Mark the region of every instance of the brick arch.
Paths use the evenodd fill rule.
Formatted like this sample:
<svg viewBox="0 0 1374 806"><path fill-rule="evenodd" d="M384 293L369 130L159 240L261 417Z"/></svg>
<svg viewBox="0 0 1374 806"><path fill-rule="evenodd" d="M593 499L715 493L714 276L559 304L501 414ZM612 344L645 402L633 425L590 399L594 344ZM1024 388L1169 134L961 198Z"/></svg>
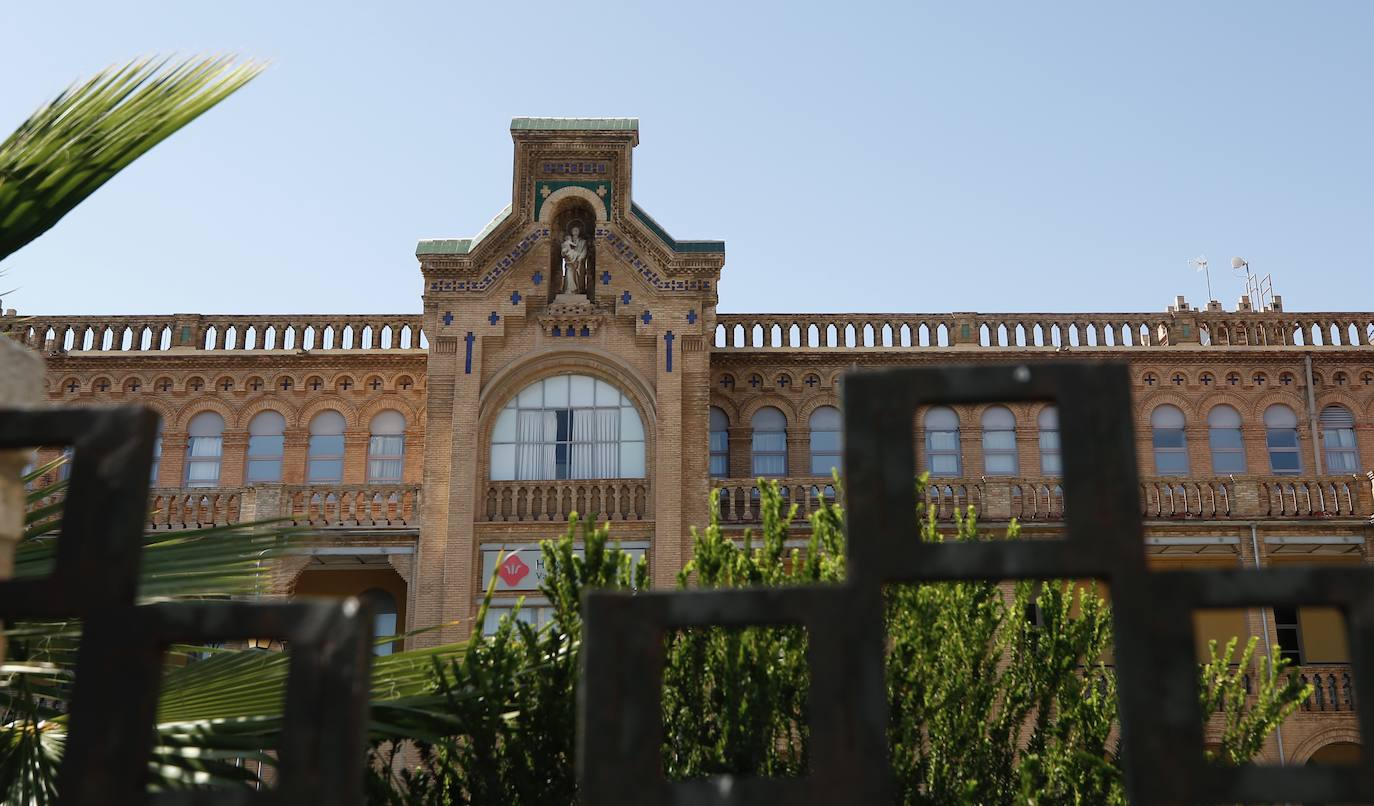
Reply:
<svg viewBox="0 0 1374 806"><path fill-rule="evenodd" d="M727 397L713 392L710 397L709 406L719 408L726 414L732 427L739 425L740 423L739 407L731 400Z"/></svg>
<svg viewBox="0 0 1374 806"><path fill-rule="evenodd" d="M1347 742L1364 746L1357 727L1332 726L1320 730L1299 743L1293 750L1289 759L1290 764L1305 764L1320 749L1328 745L1343 742Z"/></svg>
<svg viewBox="0 0 1374 806"><path fill-rule="evenodd" d="M133 374L122 377L118 389L123 392L127 387L130 380L137 380L140 384L141 387L145 387L143 375Z"/></svg>
<svg viewBox="0 0 1374 806"><path fill-rule="evenodd" d="M177 431L185 431L191 418L205 411L215 411L223 417L226 430L232 428L238 419L234 409L217 397L207 396L188 401L178 412L175 422Z"/></svg>
<svg viewBox="0 0 1374 806"><path fill-rule="evenodd" d="M656 401L653 384L643 374L619 357L598 348L559 350L509 365L498 372L480 392L478 402L478 421L486 434L498 411L520 391L532 383L545 377L560 374L585 374L605 380L625 392L635 404L645 421L646 434L652 432L656 423Z"/></svg>
<svg viewBox="0 0 1374 806"><path fill-rule="evenodd" d="M164 431L170 423L174 423L176 416L176 409L164 401L154 396L149 396L145 399L141 399L139 404L154 411L160 417L160 423L159 428ZM226 418L226 427L228 427L228 421Z"/></svg>
<svg viewBox="0 0 1374 806"><path fill-rule="evenodd" d="M789 391L794 391L798 388L798 383L797 379L792 371L784 370L775 374L772 380L772 388L785 389ZM785 387L777 383L784 377L788 379Z"/></svg>
<svg viewBox="0 0 1374 806"><path fill-rule="evenodd" d="M776 408L783 413L787 421L787 427L789 431L796 427L801 427L803 423L798 418L797 410L791 401L773 392L765 392L750 400L741 407L739 425L744 426L749 426L755 413L762 408L769 407Z"/></svg>
<svg viewBox="0 0 1374 806"><path fill-rule="evenodd" d="M1292 409L1299 419L1299 434L1301 439L1305 430L1302 426L1306 402L1304 395L1285 391L1281 389L1271 389L1261 395L1251 403L1250 416L1262 425L1264 411L1270 406L1276 404L1283 404Z"/></svg>
<svg viewBox="0 0 1374 806"><path fill-rule="evenodd" d="M588 188L572 186L566 186L553 192L542 202L538 222L542 224L552 224L554 215L562 200L575 197L586 201L591 207L598 224L608 223L606 212L607 205L604 199ZM587 233L590 238L595 233Z"/></svg>
<svg viewBox="0 0 1374 806"><path fill-rule="evenodd" d="M1316 412L1319 418L1322 410L1330 405L1342 405L1355 416L1359 418L1363 407L1354 396L1342 391L1336 391L1336 387L1323 387L1323 391L1314 396Z"/></svg>
<svg viewBox="0 0 1374 806"><path fill-rule="evenodd" d="M321 411L329 409L335 410L344 416L347 430L356 428L358 423L357 408L352 404L338 397L332 395L313 399L300 408L297 414L297 420L290 423L291 426L308 429L310 420Z"/></svg>
<svg viewBox="0 0 1374 806"><path fill-rule="evenodd" d="M813 395L805 400L797 410L798 424L809 427L809 419L816 409L827 406L842 410L839 397L831 393Z"/></svg>
<svg viewBox="0 0 1374 806"><path fill-rule="evenodd" d="M1145 376L1150 373L1154 373L1158 377L1161 384L1167 380L1170 370L1165 369L1158 366L1150 365L1133 368L1132 386L1145 386L1144 381Z"/></svg>
<svg viewBox="0 0 1374 806"><path fill-rule="evenodd" d="M1235 409L1241 417L1243 426L1248 425L1251 418L1249 414L1252 404L1241 395L1228 391L1220 391L1205 396L1199 400L1197 414L1203 426L1207 424L1207 418L1211 410L1218 405L1228 405Z"/></svg>
<svg viewBox="0 0 1374 806"><path fill-rule="evenodd" d="M1183 411L1188 426L1193 425L1199 416L1197 400L1189 398L1170 389L1157 391L1142 395L1139 400L1139 406L1140 422L1147 428L1153 412L1160 405L1171 404Z"/></svg>
<svg viewBox="0 0 1374 806"><path fill-rule="evenodd" d="M986 402L988 403L971 404L966 407L971 418L970 426L981 430L983 418L986 411L995 407L999 407L1007 409L1012 413L1016 427L1020 427L1026 423L1026 411L1024 406L1028 404L1012 402ZM961 416L961 428L964 421Z"/></svg>
<svg viewBox="0 0 1374 806"><path fill-rule="evenodd" d="M239 429L247 429L251 421L257 414L267 410L275 411L283 416L288 426L296 421L298 414L297 408L282 399L271 397L261 397L247 403L240 409L235 427Z"/></svg>

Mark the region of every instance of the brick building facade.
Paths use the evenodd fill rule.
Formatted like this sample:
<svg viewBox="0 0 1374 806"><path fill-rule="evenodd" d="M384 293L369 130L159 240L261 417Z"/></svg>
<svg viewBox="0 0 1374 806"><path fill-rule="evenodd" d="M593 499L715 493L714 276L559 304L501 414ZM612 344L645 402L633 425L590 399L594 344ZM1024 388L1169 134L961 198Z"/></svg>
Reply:
<svg viewBox="0 0 1374 806"><path fill-rule="evenodd" d="M722 519L734 531L757 522L756 476L776 476L804 514L828 488L838 446L838 389L844 372L884 366L1082 359L1127 361L1134 375L1142 509L1151 561L1162 568L1248 567L1282 563L1366 563L1374 509L1374 313L1287 313L1281 305L1191 308L1181 297L1163 313L717 314L724 242L676 240L632 200L633 119L521 119L511 124L515 150L512 202L474 238L421 241L416 252L424 282L422 313L387 315L5 316L0 329L48 354L48 395L55 404L140 403L163 419L149 529L180 529L279 517L313 529L311 539L278 569L280 592L325 595L378 592L394 604L396 630L451 624L411 641L434 641L468 634L486 580L496 573L502 604L535 590L540 570L535 545L575 511L607 520L625 547L646 553L655 585L669 586L690 551L690 527L707 522L709 490L722 490ZM1062 521L1055 412L1045 405L989 405L918 413L918 451L933 477L927 496L944 513L971 503L991 530L1016 517L1030 536L1053 536ZM1355 752L1358 739L1339 617L1316 609L1204 613L1199 635L1254 634L1300 659L1320 690L1265 752L1298 763ZM524 616L542 617L533 595ZM494 567L503 549L517 558Z"/></svg>

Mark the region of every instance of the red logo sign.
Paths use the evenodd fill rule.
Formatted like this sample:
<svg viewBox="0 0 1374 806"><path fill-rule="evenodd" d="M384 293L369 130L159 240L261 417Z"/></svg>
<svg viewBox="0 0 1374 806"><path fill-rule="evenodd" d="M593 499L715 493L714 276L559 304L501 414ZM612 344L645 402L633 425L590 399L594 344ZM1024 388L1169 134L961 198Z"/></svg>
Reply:
<svg viewBox="0 0 1374 806"><path fill-rule="evenodd" d="M514 587L527 576L530 570L528 565L520 559L518 555L513 554L502 562L498 569L498 574L507 586Z"/></svg>

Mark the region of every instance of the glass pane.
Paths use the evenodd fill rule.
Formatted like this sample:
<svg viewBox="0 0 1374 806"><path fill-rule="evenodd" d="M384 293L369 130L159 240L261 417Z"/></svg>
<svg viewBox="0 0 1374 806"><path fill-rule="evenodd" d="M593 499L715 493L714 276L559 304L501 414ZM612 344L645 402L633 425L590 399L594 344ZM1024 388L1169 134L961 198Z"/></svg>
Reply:
<svg viewBox="0 0 1374 806"><path fill-rule="evenodd" d="M498 444L491 447L491 465L490 472L492 480L512 480L516 479L515 466L516 446L512 444Z"/></svg>
<svg viewBox="0 0 1374 806"><path fill-rule="evenodd" d="M1240 452L1229 451L1225 452L1214 452L1213 457L1213 469L1216 474L1240 474L1246 471L1244 456Z"/></svg>
<svg viewBox="0 0 1374 806"><path fill-rule="evenodd" d="M283 453L284 437L280 436L249 436L247 455L251 457L262 457L279 456Z"/></svg>
<svg viewBox="0 0 1374 806"><path fill-rule="evenodd" d="M595 383L594 379L584 376L570 376L570 406L591 406L594 402L594 393Z"/></svg>
<svg viewBox="0 0 1374 806"><path fill-rule="evenodd" d="M728 450L728 433L724 431L714 431L709 433L709 450L712 452L723 452Z"/></svg>
<svg viewBox="0 0 1374 806"><path fill-rule="evenodd" d="M400 459L373 459L368 461L368 482L397 482L401 481L402 463Z"/></svg>
<svg viewBox="0 0 1374 806"><path fill-rule="evenodd" d="M193 461L187 464L187 477L189 482L218 482L220 466L217 461Z"/></svg>
<svg viewBox="0 0 1374 806"><path fill-rule="evenodd" d="M373 457L387 456L389 457L402 456L404 451L404 436L372 436L369 440L369 455Z"/></svg>
<svg viewBox="0 0 1374 806"><path fill-rule="evenodd" d="M1060 439L1060 433L1057 431L1051 431L1047 430L1040 433L1039 444L1042 451L1047 450L1059 450L1061 446Z"/></svg>
<svg viewBox="0 0 1374 806"><path fill-rule="evenodd" d="M944 454L937 454L929 456L930 471L933 475L944 476L959 476L959 466L958 457L954 455Z"/></svg>
<svg viewBox="0 0 1374 806"><path fill-rule="evenodd" d="M816 454L811 457L811 475L818 476L830 476L833 470L840 468L841 464L840 458L838 454Z"/></svg>
<svg viewBox="0 0 1374 806"><path fill-rule="evenodd" d="M1015 448L1015 434L1011 431L984 431L984 448L987 450L1010 450Z"/></svg>
<svg viewBox="0 0 1374 806"><path fill-rule="evenodd" d="M493 431L492 442L515 442L517 433L516 427L517 413L512 409L506 409L501 411L497 418Z"/></svg>
<svg viewBox="0 0 1374 806"><path fill-rule="evenodd" d="M810 445L813 452L838 452L841 447L841 432L829 431L815 432L814 430L811 434L811 441Z"/></svg>
<svg viewBox="0 0 1374 806"><path fill-rule="evenodd" d="M1291 429L1270 429L1267 434L1268 446L1271 448L1289 448L1296 449L1298 445L1298 436L1296 431Z"/></svg>
<svg viewBox="0 0 1374 806"><path fill-rule="evenodd" d="M550 408L565 407L569 405L569 376L558 376L544 380L544 400L543 405Z"/></svg>
<svg viewBox="0 0 1374 806"><path fill-rule="evenodd" d="M342 480L342 459L311 459L308 463L308 481L312 483L336 483Z"/></svg>
<svg viewBox="0 0 1374 806"><path fill-rule="evenodd" d="M991 454L985 456L986 472L991 475L1013 475L1016 471L1016 461L1015 456L1006 454Z"/></svg>
<svg viewBox="0 0 1374 806"><path fill-rule="evenodd" d="M1161 475L1186 475L1188 471L1187 455L1180 451L1156 450L1155 455L1156 472Z"/></svg>
<svg viewBox="0 0 1374 806"><path fill-rule="evenodd" d="M1210 430L1210 443L1213 450L1239 450L1242 446L1242 438L1240 430L1227 428L1223 429L1218 428Z"/></svg>
<svg viewBox="0 0 1374 806"><path fill-rule="evenodd" d="M247 470L247 482L252 483L256 482L271 483L280 481L282 462L278 459L270 459L266 460L249 460Z"/></svg>
<svg viewBox="0 0 1374 806"><path fill-rule="evenodd" d="M1324 439L1328 448L1354 448L1356 444L1354 431L1350 429L1332 429L1323 432Z"/></svg>
<svg viewBox="0 0 1374 806"><path fill-rule="evenodd" d="M543 406L543 383L539 382L527 387L518 394L517 399L518 408L525 409L539 408Z"/></svg>
<svg viewBox="0 0 1374 806"><path fill-rule="evenodd" d="M638 440L644 438L643 426L636 410L629 407L620 408L620 439Z"/></svg>
<svg viewBox="0 0 1374 806"><path fill-rule="evenodd" d="M714 477L726 477L728 474L728 457L720 454L715 454L710 457L710 474Z"/></svg>
<svg viewBox="0 0 1374 806"><path fill-rule="evenodd" d="M933 451L957 451L959 447L958 431L932 431L927 433L927 442L928 450Z"/></svg>
<svg viewBox="0 0 1374 806"><path fill-rule="evenodd" d="M1328 451L1326 455L1327 472L1354 472L1357 468L1356 457L1354 453L1349 451Z"/></svg>
<svg viewBox="0 0 1374 806"><path fill-rule="evenodd" d="M625 441L620 444L618 477L625 478L643 478L645 474L645 443L640 441Z"/></svg>
<svg viewBox="0 0 1374 806"><path fill-rule="evenodd" d="M1054 454L1042 455L1042 473L1046 475L1060 475L1062 472L1062 465L1061 456Z"/></svg>
<svg viewBox="0 0 1374 806"><path fill-rule="evenodd" d="M786 450L786 437L785 432L759 432L754 432L752 445L755 452L780 452Z"/></svg>
<svg viewBox="0 0 1374 806"><path fill-rule="evenodd" d="M786 468L785 455L769 454L762 455L756 454L753 458L753 476L785 476Z"/></svg>
<svg viewBox="0 0 1374 806"><path fill-rule="evenodd" d="M326 435L324 436L313 436L309 438L308 452L312 456L341 456L344 451L344 439L342 435Z"/></svg>
<svg viewBox="0 0 1374 806"><path fill-rule="evenodd" d="M1153 430L1153 444L1155 448L1183 448L1185 443L1183 430L1157 428Z"/></svg>
<svg viewBox="0 0 1374 806"><path fill-rule="evenodd" d="M596 385L595 397L597 406L619 406L621 397L618 389L605 381L597 380Z"/></svg>
<svg viewBox="0 0 1374 806"><path fill-rule="evenodd" d="M1271 468L1272 472L1280 474L1299 472L1301 468L1300 457L1296 451L1270 450Z"/></svg>

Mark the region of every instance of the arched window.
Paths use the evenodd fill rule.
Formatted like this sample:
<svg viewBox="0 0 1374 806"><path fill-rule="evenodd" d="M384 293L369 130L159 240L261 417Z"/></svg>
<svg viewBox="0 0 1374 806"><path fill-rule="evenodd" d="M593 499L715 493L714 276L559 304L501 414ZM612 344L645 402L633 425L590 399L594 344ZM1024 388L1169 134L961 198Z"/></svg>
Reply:
<svg viewBox="0 0 1374 806"><path fill-rule="evenodd" d="M153 449L153 453L152 464L150 474L150 486L156 487L158 483L158 478L162 449L164 421L159 417Z"/></svg>
<svg viewBox="0 0 1374 806"><path fill-rule="evenodd" d="M831 406L823 406L818 408L811 414L809 422L810 436L810 471L813 476L830 476L833 470L842 468L842 424L839 410Z"/></svg>
<svg viewBox="0 0 1374 806"><path fill-rule="evenodd" d="M765 407L756 412L751 419L752 435L751 451L753 476L786 476L788 466L787 457L786 419L782 412L772 407Z"/></svg>
<svg viewBox="0 0 1374 806"><path fill-rule="evenodd" d="M984 457L984 472L988 475L1016 475L1019 471L1019 466L1015 433L1015 418L1010 410L1002 406L994 406L985 410L981 420Z"/></svg>
<svg viewBox="0 0 1374 806"><path fill-rule="evenodd" d="M924 419L925 439L927 458L927 469L933 476L952 477L961 475L961 456L958 415L951 409L946 407L933 407L926 414Z"/></svg>
<svg viewBox="0 0 1374 806"><path fill-rule="evenodd" d="M280 482L282 477L282 464L284 449L284 437L285 419L279 412L267 410L259 413L249 422L249 437L247 451L246 482L250 484L257 483L273 483Z"/></svg>
<svg viewBox="0 0 1374 806"><path fill-rule="evenodd" d="M1272 474L1297 475L1301 470L1297 425L1297 418L1291 408L1281 404L1275 404L1266 409L1263 416L1266 432L1266 440Z"/></svg>
<svg viewBox="0 0 1374 806"><path fill-rule="evenodd" d="M309 423L309 431L307 473L307 482L317 484L342 483L344 456L344 432L346 424L343 415L333 410L325 410L315 415Z"/></svg>
<svg viewBox="0 0 1374 806"><path fill-rule="evenodd" d="M1344 473L1357 471L1358 465L1357 447L1353 416L1349 410L1339 405L1332 405L1324 408L1319 417L1324 448L1325 470L1329 473Z"/></svg>
<svg viewBox="0 0 1374 806"><path fill-rule="evenodd" d="M398 631L398 611L395 599L390 593L379 588L372 588L363 593L358 597L367 601L372 605L374 616L374 639L396 635ZM383 656L393 654L395 642L374 643L373 650L374 655Z"/></svg>
<svg viewBox="0 0 1374 806"><path fill-rule="evenodd" d="M384 410L371 419L367 467L367 483L399 483L402 478L404 455L404 432L406 425L405 417L399 412L394 410Z"/></svg>
<svg viewBox="0 0 1374 806"><path fill-rule="evenodd" d="M1242 437L1240 415L1232 406L1222 404L1214 407L1208 412L1209 444L1212 461L1212 469L1215 474L1228 474L1243 473L1247 470Z"/></svg>
<svg viewBox="0 0 1374 806"><path fill-rule="evenodd" d="M645 433L642 421L632 401L612 384L586 376L562 375L534 382L509 401L497 417L492 436L490 459L491 480L534 480L620 478L642 478L645 474Z"/></svg>
<svg viewBox="0 0 1374 806"><path fill-rule="evenodd" d="M1164 404L1155 408L1151 415L1152 436L1155 470L1158 475L1188 475L1189 466L1184 428L1185 420L1183 412L1175 406Z"/></svg>
<svg viewBox="0 0 1374 806"><path fill-rule="evenodd" d="M729 473L729 465L728 418L724 411L717 407L711 407L709 414L709 439L710 463L709 472L712 477L727 477Z"/></svg>
<svg viewBox="0 0 1374 806"><path fill-rule="evenodd" d="M188 424L188 439L185 478L186 487L213 487L219 485L222 450L222 436L224 428L224 419L217 413L208 411L195 415Z"/></svg>
<svg viewBox="0 0 1374 806"><path fill-rule="evenodd" d="M1044 407L1038 415L1037 422L1039 433L1039 448L1042 474L1048 476L1057 476L1062 474L1062 456L1057 406L1049 405Z"/></svg>

